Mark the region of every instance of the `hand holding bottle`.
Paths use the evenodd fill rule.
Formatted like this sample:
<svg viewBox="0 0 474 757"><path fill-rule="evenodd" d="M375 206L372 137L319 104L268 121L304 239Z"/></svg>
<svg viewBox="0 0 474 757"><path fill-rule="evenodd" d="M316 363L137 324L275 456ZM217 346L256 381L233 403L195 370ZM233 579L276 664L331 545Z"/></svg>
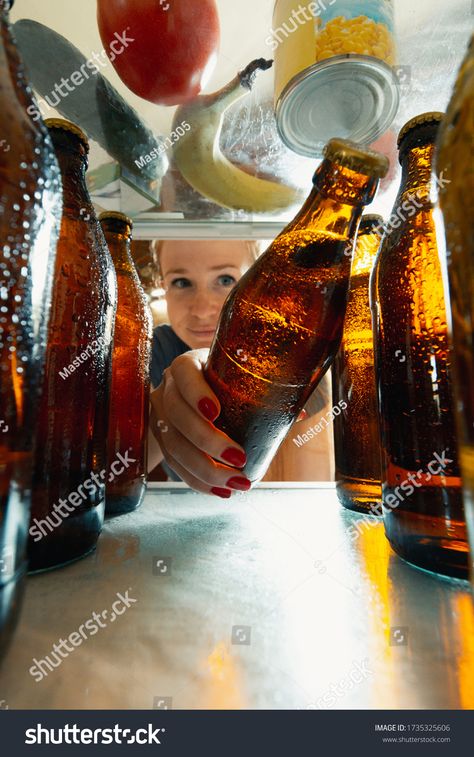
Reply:
<svg viewBox="0 0 474 757"><path fill-rule="evenodd" d="M241 471L246 462L245 450L212 424L220 412L220 403L204 378L203 368L208 355L208 349L200 349L187 352L177 357L164 373L162 382L151 394L151 429L159 444L168 465L190 486L197 491L216 495L228 499L234 490L247 491L252 484Z"/></svg>

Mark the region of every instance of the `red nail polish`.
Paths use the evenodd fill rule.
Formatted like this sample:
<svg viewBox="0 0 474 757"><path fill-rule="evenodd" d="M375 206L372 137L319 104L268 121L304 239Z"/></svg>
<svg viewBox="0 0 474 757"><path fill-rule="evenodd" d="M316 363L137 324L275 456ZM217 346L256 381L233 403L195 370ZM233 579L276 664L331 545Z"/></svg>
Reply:
<svg viewBox="0 0 474 757"><path fill-rule="evenodd" d="M228 489L218 487L214 487L212 488L211 489L211 493L222 498L226 499L231 497L232 492Z"/></svg>
<svg viewBox="0 0 474 757"><path fill-rule="evenodd" d="M251 482L247 479L243 477L233 476L226 482L226 486L230 487L230 488L239 490L244 491L248 491L251 486Z"/></svg>
<svg viewBox="0 0 474 757"><path fill-rule="evenodd" d="M246 463L246 454L235 448L228 447L221 455L221 458L230 464L238 468L243 468Z"/></svg>
<svg viewBox="0 0 474 757"><path fill-rule="evenodd" d="M217 407L214 402L210 399L205 397L201 399L198 403L198 407L200 411L208 420L213 421L219 415L219 411Z"/></svg>

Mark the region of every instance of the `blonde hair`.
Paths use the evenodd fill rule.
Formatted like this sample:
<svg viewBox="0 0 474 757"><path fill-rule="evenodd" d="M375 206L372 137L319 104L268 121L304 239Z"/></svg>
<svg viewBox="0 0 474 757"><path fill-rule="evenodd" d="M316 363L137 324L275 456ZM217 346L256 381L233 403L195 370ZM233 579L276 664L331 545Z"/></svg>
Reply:
<svg viewBox="0 0 474 757"><path fill-rule="evenodd" d="M163 246L166 240L154 240L150 242L150 246L156 267L157 271L157 275L161 286L163 283L163 278L161 268L160 259ZM245 240L251 261L251 266L256 261L263 252L262 243L258 240ZM228 240L231 241L241 241L239 240Z"/></svg>

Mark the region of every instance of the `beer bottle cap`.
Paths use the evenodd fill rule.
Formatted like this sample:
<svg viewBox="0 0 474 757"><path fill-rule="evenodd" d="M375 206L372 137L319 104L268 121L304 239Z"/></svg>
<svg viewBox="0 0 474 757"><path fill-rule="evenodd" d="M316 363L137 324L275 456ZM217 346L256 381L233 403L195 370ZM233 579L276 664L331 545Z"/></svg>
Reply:
<svg viewBox="0 0 474 757"><path fill-rule="evenodd" d="M402 143L410 132L422 126L429 125L439 125L445 117L445 114L441 112L426 112L411 119L403 126L399 134L397 144L399 150Z"/></svg>
<svg viewBox="0 0 474 757"><path fill-rule="evenodd" d="M87 151L89 150L89 144L88 139L84 131L74 123L64 119L55 118L45 119L45 124L49 130L58 129L72 133L79 138Z"/></svg>
<svg viewBox="0 0 474 757"><path fill-rule="evenodd" d="M388 172L389 166L389 159L384 155L364 147L352 141L338 138L333 138L327 144L324 149L324 157L329 160L337 163L356 172L376 178L384 178Z"/></svg>
<svg viewBox="0 0 474 757"><path fill-rule="evenodd" d="M109 219L118 220L128 225L132 230L133 226L133 221L126 215L120 212L116 211L103 211L99 216L99 222L105 221Z"/></svg>
<svg viewBox="0 0 474 757"><path fill-rule="evenodd" d="M362 216L359 229L359 234L363 233L367 233L373 230L378 229L382 234L382 228L384 225L384 220L382 216L377 214L367 214Z"/></svg>

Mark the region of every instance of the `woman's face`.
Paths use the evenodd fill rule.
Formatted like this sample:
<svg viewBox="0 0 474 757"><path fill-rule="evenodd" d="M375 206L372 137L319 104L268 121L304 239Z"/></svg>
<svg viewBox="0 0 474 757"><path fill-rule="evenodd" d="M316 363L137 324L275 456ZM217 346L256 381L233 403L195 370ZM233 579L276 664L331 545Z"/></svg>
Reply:
<svg viewBox="0 0 474 757"><path fill-rule="evenodd" d="M253 259L245 241L203 240L170 240L164 242L160 256L160 262L166 296L167 307L170 324L177 335L192 349L210 347L217 325L222 306L228 294L252 263Z"/></svg>

